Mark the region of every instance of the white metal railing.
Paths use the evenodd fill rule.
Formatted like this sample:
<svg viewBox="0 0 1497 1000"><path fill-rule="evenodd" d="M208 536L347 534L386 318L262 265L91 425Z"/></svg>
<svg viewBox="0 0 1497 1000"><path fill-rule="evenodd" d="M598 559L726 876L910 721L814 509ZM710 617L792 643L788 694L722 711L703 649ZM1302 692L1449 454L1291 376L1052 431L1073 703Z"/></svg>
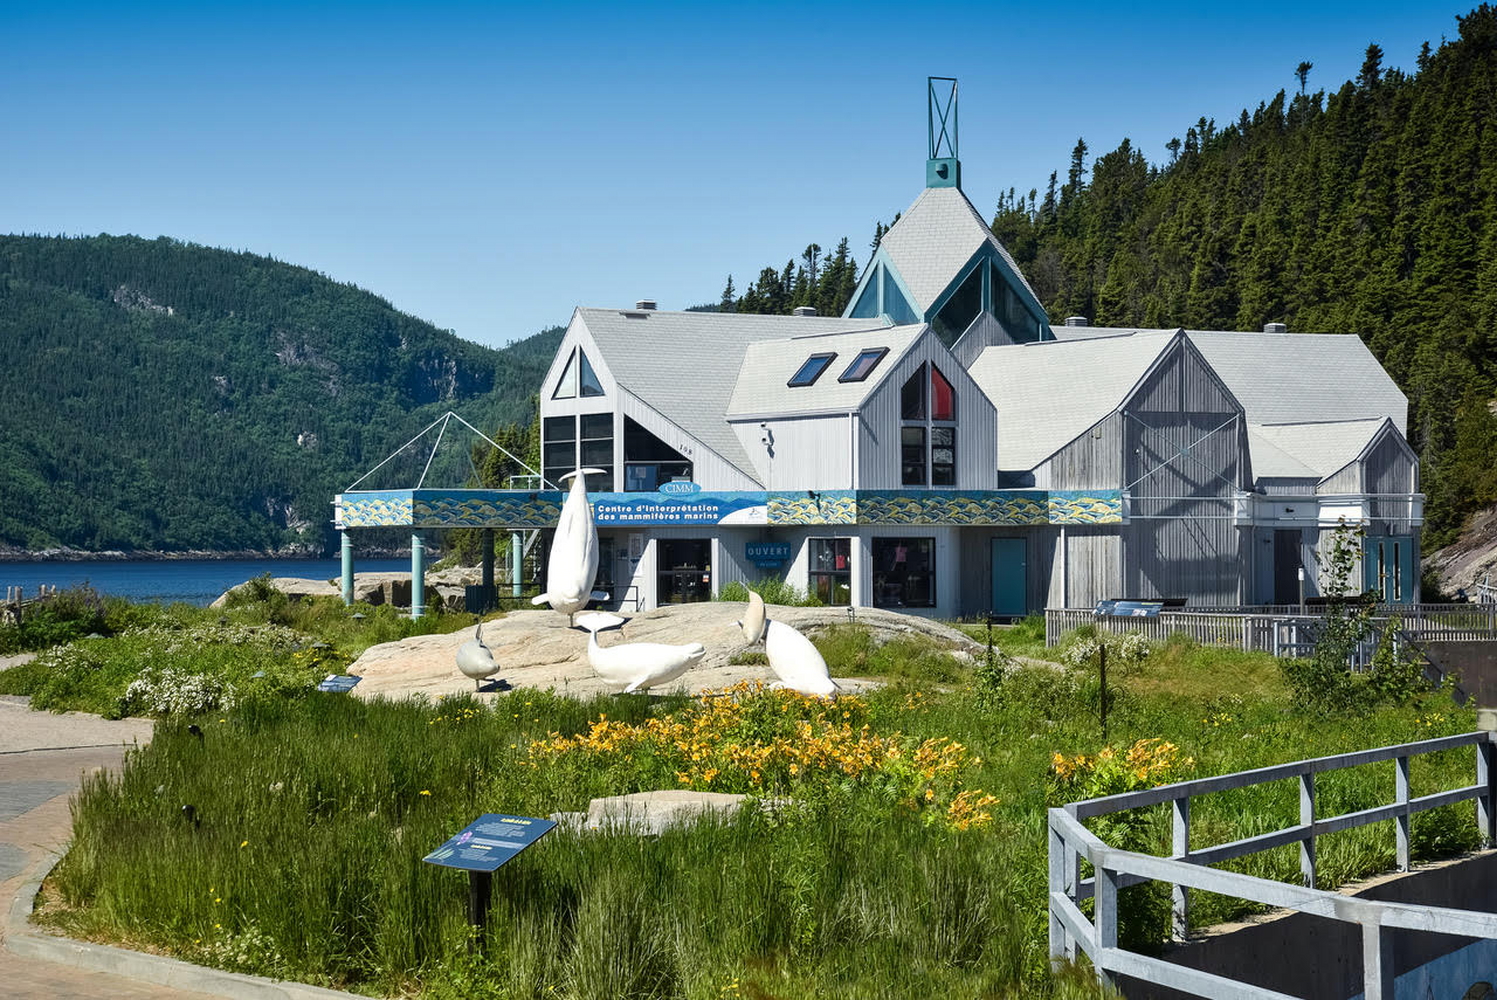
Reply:
<svg viewBox="0 0 1497 1000"><path fill-rule="evenodd" d="M1497 938L1497 913L1368 900L1316 889L1316 839L1321 835L1392 820L1398 869L1410 869L1410 817L1418 812L1468 800L1475 801L1482 844L1490 846L1497 831L1494 827L1494 747L1492 734L1482 731L1289 763L1068 804L1048 811L1049 950L1053 966L1085 953L1103 984L1120 974L1198 996L1230 1000L1289 1000L1286 994L1121 949L1118 944L1118 893L1123 888L1155 880L1172 886L1172 935L1183 939L1189 927L1189 891L1195 889L1359 925L1363 936L1364 1000L1393 1000L1394 965L1389 932L1396 928L1483 938ZM1192 848L1190 840L1191 799L1196 796L1294 778L1300 790L1299 824L1211 847ZM1394 762L1394 797L1391 803L1330 817L1316 816L1315 775L1326 772L1388 761ZM1172 855L1164 858L1111 847L1084 826L1085 819L1168 802L1172 810ZM1415 798L1409 795L1409 759L1466 746L1476 748L1475 783ZM1212 864L1295 843L1299 846L1304 887L1212 868ZM1079 903L1094 898L1094 916L1089 920ZM1081 878L1081 859L1091 862L1093 877Z"/></svg>

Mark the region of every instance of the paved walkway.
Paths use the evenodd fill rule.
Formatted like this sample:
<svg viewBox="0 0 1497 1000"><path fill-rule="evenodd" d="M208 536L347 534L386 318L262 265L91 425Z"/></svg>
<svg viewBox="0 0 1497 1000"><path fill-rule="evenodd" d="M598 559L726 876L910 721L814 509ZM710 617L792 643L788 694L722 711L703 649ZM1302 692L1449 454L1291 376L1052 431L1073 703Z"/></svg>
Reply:
<svg viewBox="0 0 1497 1000"><path fill-rule="evenodd" d="M3 914L8 912L33 866L66 843L72 831L68 800L85 773L119 766L126 744L149 741L152 724L146 720L109 721L81 713L56 714L31 711L20 697L0 697L0 939L5 934ZM179 991L103 973L90 972L47 962L19 958L0 946L0 992L13 1000L74 1000L78 998L120 998L124 1000L208 1000L203 994Z"/></svg>

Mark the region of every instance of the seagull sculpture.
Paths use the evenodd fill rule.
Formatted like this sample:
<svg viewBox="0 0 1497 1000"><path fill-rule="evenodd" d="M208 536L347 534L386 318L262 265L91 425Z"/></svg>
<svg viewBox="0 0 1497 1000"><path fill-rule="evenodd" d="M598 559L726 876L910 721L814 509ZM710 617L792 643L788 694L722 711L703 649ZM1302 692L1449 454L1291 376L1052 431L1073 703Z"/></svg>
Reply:
<svg viewBox="0 0 1497 1000"><path fill-rule="evenodd" d="M591 600L608 600L608 592L591 590L598 570L599 544L591 508L587 501L585 478L587 474L605 474L601 469L580 469L560 478L572 480L572 485L560 513L547 565L546 592L532 599L534 605L549 604L554 610L571 618Z"/></svg>
<svg viewBox="0 0 1497 1000"><path fill-rule="evenodd" d="M500 670L500 666L494 658L490 649L482 640L481 631L483 622L479 621L474 638L460 645L456 654L457 668L466 676L475 680L476 688L481 690L483 678L492 676Z"/></svg>
<svg viewBox="0 0 1497 1000"><path fill-rule="evenodd" d="M770 668L780 680L777 686L794 690L807 695L828 696L835 694L840 688L830 679L828 665L813 643L793 627L767 618L767 612L762 596L750 590L749 605L743 620L738 623L751 644L763 639Z"/></svg>
<svg viewBox="0 0 1497 1000"><path fill-rule="evenodd" d="M699 643L676 645L657 643L626 643L604 647L597 642L597 631L625 624L626 619L610 614L595 612L579 616L576 626L589 632L588 659L591 666L603 679L614 685L623 685L623 693L630 693L675 680L700 661L705 654L705 647Z"/></svg>

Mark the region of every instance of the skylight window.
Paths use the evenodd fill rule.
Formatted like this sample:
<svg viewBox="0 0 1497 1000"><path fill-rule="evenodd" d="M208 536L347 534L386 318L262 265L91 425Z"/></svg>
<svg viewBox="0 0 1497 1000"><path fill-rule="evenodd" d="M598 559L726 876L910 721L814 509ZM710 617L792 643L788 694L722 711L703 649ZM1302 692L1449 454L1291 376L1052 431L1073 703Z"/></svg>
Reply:
<svg viewBox="0 0 1497 1000"><path fill-rule="evenodd" d="M865 349L861 351L839 378L838 382L856 382L866 380L890 349L886 347Z"/></svg>
<svg viewBox="0 0 1497 1000"><path fill-rule="evenodd" d="M813 385L830 365L837 355L833 353L812 354L800 367L787 383L787 387L803 387Z"/></svg>

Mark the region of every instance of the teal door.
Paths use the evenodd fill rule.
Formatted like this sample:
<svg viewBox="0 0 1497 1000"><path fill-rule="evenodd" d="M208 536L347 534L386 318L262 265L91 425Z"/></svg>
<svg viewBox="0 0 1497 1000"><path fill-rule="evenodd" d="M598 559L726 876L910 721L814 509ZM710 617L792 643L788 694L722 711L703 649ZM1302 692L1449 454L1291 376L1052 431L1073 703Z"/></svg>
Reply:
<svg viewBox="0 0 1497 1000"><path fill-rule="evenodd" d="M991 543L992 609L993 614L1021 617L1028 613L1027 588L1027 538L992 538Z"/></svg>
<svg viewBox="0 0 1497 1000"><path fill-rule="evenodd" d="M1414 602L1416 577L1415 545L1413 536L1367 536L1364 541L1363 568L1365 590L1377 593L1384 603L1410 604Z"/></svg>

